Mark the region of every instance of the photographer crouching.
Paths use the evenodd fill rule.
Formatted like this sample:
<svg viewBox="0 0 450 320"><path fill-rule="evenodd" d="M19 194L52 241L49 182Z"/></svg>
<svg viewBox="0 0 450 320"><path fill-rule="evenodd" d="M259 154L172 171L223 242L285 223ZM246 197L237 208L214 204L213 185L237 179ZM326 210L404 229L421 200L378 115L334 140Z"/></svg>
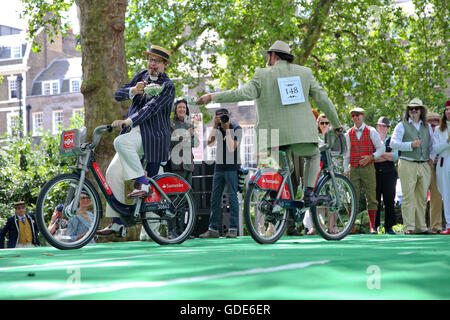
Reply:
<svg viewBox="0 0 450 320"><path fill-rule="evenodd" d="M230 226L226 238L235 238L237 234L239 215L239 205L237 196L238 188L238 172L240 165L239 151L238 147L242 137L242 128L236 123L230 122L230 112L226 109L222 108L217 110L215 114L214 126L208 141L208 146L212 146L217 141L216 161L213 178L211 200L211 210L208 230L199 236L201 238L218 238L222 207L222 196L225 186L227 186L227 191L230 204Z"/></svg>

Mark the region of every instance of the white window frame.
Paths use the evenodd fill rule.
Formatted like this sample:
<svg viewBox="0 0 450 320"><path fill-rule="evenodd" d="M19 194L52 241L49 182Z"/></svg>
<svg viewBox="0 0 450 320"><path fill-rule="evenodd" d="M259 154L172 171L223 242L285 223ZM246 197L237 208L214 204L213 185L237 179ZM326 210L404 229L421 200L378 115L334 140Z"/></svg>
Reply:
<svg viewBox="0 0 450 320"><path fill-rule="evenodd" d="M60 89L59 80L54 80L52 81L43 81L42 84L42 95L52 95L58 94L60 93ZM47 94L45 88L46 85L50 86L49 87L49 93ZM54 87L55 83L57 87L55 91L55 89Z"/></svg>
<svg viewBox="0 0 450 320"><path fill-rule="evenodd" d="M8 77L8 96L9 100L13 100L18 99L18 95L19 93L18 86L17 77L13 76L15 77ZM13 84L15 86L16 96L17 97L12 97L11 93L12 93L13 90L11 88Z"/></svg>
<svg viewBox="0 0 450 320"><path fill-rule="evenodd" d="M23 57L22 54L22 47L21 45L19 46L12 46L11 49L11 58L14 59L18 59ZM18 56L16 56L16 53L18 53Z"/></svg>
<svg viewBox="0 0 450 320"><path fill-rule="evenodd" d="M81 114L80 115L84 113L84 108L75 108L72 110L72 114L73 116L77 114Z"/></svg>
<svg viewBox="0 0 450 320"><path fill-rule="evenodd" d="M251 167L257 164L257 161L255 153L256 141L256 136L255 131L253 125L242 125L242 139L240 145L241 162L244 167Z"/></svg>
<svg viewBox="0 0 450 320"><path fill-rule="evenodd" d="M44 130L43 125L43 112L36 112L32 113L32 132L33 136L41 136ZM39 121L41 122L39 126L37 126L36 120L37 116L40 116L41 120Z"/></svg>
<svg viewBox="0 0 450 320"><path fill-rule="evenodd" d="M75 79L70 79L70 92L73 93L81 92L81 79L79 78L73 78ZM73 90L73 83L76 83L74 82L78 82L78 89L77 91Z"/></svg>
<svg viewBox="0 0 450 320"><path fill-rule="evenodd" d="M19 117L19 113L14 111L12 112L7 113L7 130L8 134L13 135L13 127L15 127L18 125L14 122L16 122L17 117Z"/></svg>
<svg viewBox="0 0 450 320"><path fill-rule="evenodd" d="M63 130L63 123L64 119L63 114L63 110L59 109L61 110L54 110L52 113L52 130L53 134L58 134L61 132L58 128L59 123L61 126L61 130ZM61 123L57 122L57 115L61 114Z"/></svg>

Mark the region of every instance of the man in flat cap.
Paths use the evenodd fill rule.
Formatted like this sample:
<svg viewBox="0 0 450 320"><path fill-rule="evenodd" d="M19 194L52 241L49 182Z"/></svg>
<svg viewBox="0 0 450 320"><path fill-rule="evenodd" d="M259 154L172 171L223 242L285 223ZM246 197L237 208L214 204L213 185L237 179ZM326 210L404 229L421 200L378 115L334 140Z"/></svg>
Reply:
<svg viewBox="0 0 450 320"><path fill-rule="evenodd" d="M379 159L384 153L385 149L384 145L381 141L378 133L375 128L368 126L364 123L365 113L364 109L358 107L350 110L354 126L349 129L345 135L348 147L348 149L344 157L344 173L351 181L355 188L357 199L356 203L359 204L360 192L363 190L366 196L368 213L370 221L369 233L373 234L377 233L375 226L376 213L378 208L378 203L376 199L376 174L374 165L374 161Z"/></svg>
<svg viewBox="0 0 450 320"><path fill-rule="evenodd" d="M290 48L288 44L282 41L277 41L266 51L267 57L267 67L256 70L251 80L241 88L227 91L207 94L199 98L197 104L205 104L213 101L217 103L255 100L257 112L255 130L258 136L258 151L263 152L270 150L276 152L277 149L293 152L301 157L305 157L304 198L306 205L314 205L317 199L314 199L313 190L320 168L320 156L318 148L318 138L316 121L311 106L310 99L314 100L316 106L324 112L335 129L340 128L340 122L334 106L326 92L319 84L313 75L311 69L293 63L294 57L290 52ZM272 133L278 134L278 138L273 138ZM268 145L261 144L262 140L267 141Z"/></svg>
<svg viewBox="0 0 450 320"><path fill-rule="evenodd" d="M431 165L431 181L429 189L430 193L430 209L429 226L432 232L439 233L442 231L442 211L443 205L442 200L442 196L439 191L437 186L436 175L436 167L438 159L438 155L435 156ZM426 119L432 130L434 135L435 129L439 127L439 124L441 116L435 112L427 112Z"/></svg>
<svg viewBox="0 0 450 320"><path fill-rule="evenodd" d="M135 180L135 188L127 197L132 198L145 197L149 191L149 183L146 176L152 177L157 174L161 163L168 160L169 154L171 132L170 125L170 115L175 95L175 86L166 74L165 71L170 60L170 51L160 46L152 45L149 51L144 52L148 60L148 69L138 72L131 81L117 90L115 94L116 101L123 101L133 99L125 120L116 120L112 123L113 127L120 128L124 125L131 127L130 131L123 129L121 133L114 141L114 146L117 153L111 162L106 173L106 178L116 198L121 202L125 203L124 184L125 180ZM123 236L125 228L117 213L107 206L106 217L113 217L112 223L106 228L96 233L100 235L108 235L116 232ZM144 92L144 88L149 84L154 84L155 89L159 87L163 91ZM143 156L147 162L145 171L140 161Z"/></svg>
<svg viewBox="0 0 450 320"><path fill-rule="evenodd" d="M402 192L401 208L405 235L422 234L433 234L433 232L427 228L425 216L426 214L426 199L431 180L431 167L434 157L432 149L432 130L430 125L426 121L427 109L419 98L413 98L406 106L403 121L396 126L393 133L391 143L391 148L399 150L399 157L398 172L401 184Z"/></svg>
<svg viewBox="0 0 450 320"><path fill-rule="evenodd" d="M4 249L4 241L7 234L8 236L7 248L26 248L40 246L40 242L38 236L38 230L34 215L26 213L26 206L24 201L16 201L14 203L15 215L7 219L5 226L0 231L0 249Z"/></svg>

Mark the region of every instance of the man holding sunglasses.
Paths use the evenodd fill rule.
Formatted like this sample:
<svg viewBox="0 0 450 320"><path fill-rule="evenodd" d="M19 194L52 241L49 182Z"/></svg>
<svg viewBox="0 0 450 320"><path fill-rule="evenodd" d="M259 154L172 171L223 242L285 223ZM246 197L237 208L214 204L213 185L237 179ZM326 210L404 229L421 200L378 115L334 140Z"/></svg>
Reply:
<svg viewBox="0 0 450 320"><path fill-rule="evenodd" d="M431 165L434 158L432 150L432 130L430 126L426 121L427 109L419 98L414 98L408 103L406 107L403 121L395 127L391 142L391 148L399 150L399 157L398 172L401 184L402 192L402 201L401 205L404 230L405 235L420 234L434 234L432 231L428 230L425 218L427 193L431 180Z"/></svg>

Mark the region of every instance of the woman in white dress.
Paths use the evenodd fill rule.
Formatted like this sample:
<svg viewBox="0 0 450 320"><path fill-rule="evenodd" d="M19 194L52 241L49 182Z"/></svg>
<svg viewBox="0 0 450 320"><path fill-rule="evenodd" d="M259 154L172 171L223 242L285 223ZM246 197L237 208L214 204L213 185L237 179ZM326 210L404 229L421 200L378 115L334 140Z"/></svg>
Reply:
<svg viewBox="0 0 450 320"><path fill-rule="evenodd" d="M433 147L434 151L438 156L438 161L436 167L436 177L438 189L442 196L443 202L444 212L446 223L446 229L440 234L446 235L450 235L450 100L447 101L443 115L440 120L440 126L434 131L433 138Z"/></svg>

